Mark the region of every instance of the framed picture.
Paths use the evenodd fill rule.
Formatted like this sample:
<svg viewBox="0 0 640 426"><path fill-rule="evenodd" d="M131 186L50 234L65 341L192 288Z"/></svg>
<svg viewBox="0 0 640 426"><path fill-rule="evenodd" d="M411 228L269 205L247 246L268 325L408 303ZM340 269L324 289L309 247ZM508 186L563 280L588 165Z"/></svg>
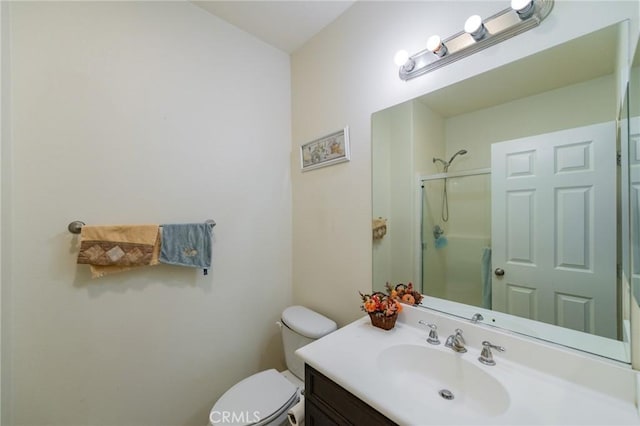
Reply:
<svg viewBox="0 0 640 426"><path fill-rule="evenodd" d="M307 143L300 146L301 168L303 172L314 169L338 163L345 162L350 160L350 149L348 131L348 126L339 131Z"/></svg>

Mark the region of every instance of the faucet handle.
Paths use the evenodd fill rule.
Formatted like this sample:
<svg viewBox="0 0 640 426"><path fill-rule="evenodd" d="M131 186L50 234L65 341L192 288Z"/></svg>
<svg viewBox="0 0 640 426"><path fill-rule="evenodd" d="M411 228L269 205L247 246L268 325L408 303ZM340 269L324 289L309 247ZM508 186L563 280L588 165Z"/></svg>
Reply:
<svg viewBox="0 0 640 426"><path fill-rule="evenodd" d="M489 341L483 341L482 344L483 346L480 357L477 359L483 364L492 366L497 364L493 358L493 355L491 349L495 349L503 353L506 349L503 347L491 344Z"/></svg>
<svg viewBox="0 0 640 426"><path fill-rule="evenodd" d="M437 327L435 324L427 323L421 320L418 323L426 326L430 328L429 335L426 341L431 344L436 345L440 344L440 342L437 331Z"/></svg>
<svg viewBox="0 0 640 426"><path fill-rule="evenodd" d="M503 352L507 350L505 348L500 346L494 345L487 341L484 341L482 342L483 348L486 347L498 350L498 351Z"/></svg>

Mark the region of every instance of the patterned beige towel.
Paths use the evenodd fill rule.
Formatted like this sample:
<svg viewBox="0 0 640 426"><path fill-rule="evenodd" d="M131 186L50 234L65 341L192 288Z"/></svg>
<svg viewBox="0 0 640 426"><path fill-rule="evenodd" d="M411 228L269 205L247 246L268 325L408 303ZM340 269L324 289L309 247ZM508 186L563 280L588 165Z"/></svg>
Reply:
<svg viewBox="0 0 640 426"><path fill-rule="evenodd" d="M80 242L81 246L77 261L78 264L90 264L93 279L109 274L124 271L137 267L154 265L158 264L158 260L160 249L159 225L123 225L101 226L86 226L82 227Z"/></svg>

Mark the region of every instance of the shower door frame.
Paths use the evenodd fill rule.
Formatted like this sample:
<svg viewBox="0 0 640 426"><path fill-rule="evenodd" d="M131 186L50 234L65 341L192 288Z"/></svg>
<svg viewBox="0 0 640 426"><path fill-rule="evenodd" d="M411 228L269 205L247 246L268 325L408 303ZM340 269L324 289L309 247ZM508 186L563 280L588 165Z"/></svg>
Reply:
<svg viewBox="0 0 640 426"><path fill-rule="evenodd" d="M492 168L481 168L452 172L441 173L425 175L421 174L417 176L416 194L415 207L416 205L415 224L415 229L417 229L420 237L417 239L415 265L415 277L419 277L419 286L418 291L424 294L423 257L423 249L424 245L423 238L423 201L422 197L423 187L423 183L429 181L453 178L474 176L481 175L491 175Z"/></svg>
<svg viewBox="0 0 640 426"><path fill-rule="evenodd" d="M480 175L491 174L491 167L487 168L473 169L462 171L433 174L427 175L423 175L419 176L419 182L420 184L425 181L429 181L434 180L448 178L462 177Z"/></svg>

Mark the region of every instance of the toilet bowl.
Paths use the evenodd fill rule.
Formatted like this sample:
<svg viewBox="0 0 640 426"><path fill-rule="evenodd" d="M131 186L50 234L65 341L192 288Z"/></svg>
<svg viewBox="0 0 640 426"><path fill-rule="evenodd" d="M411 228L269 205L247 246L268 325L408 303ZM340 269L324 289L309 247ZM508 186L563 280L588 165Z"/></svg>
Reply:
<svg viewBox="0 0 640 426"><path fill-rule="evenodd" d="M255 374L242 380L224 393L216 403L210 413L210 424L215 425L250 425L255 426L283 424L287 419L287 411L299 401L299 389L275 369L269 369Z"/></svg>
<svg viewBox="0 0 640 426"><path fill-rule="evenodd" d="M299 348L337 329L335 322L303 306L290 306L283 311L280 323L286 363L288 370L282 372L272 369L259 372L242 380L233 386L221 396L210 411L209 421L212 426L230 425L245 426L272 426L288 424L287 413L299 400L304 387L304 363L294 352Z"/></svg>

